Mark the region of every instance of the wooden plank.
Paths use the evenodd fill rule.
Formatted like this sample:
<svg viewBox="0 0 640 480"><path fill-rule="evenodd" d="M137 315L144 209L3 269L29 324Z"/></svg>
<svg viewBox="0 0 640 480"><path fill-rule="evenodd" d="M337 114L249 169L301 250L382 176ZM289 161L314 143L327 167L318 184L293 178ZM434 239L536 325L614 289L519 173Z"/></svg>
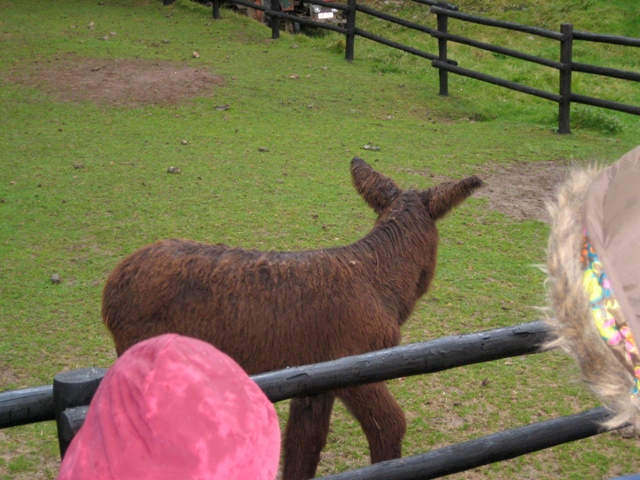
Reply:
<svg viewBox="0 0 640 480"><path fill-rule="evenodd" d="M536 423L500 432L477 439L455 444L422 454L384 462L342 473L320 477L324 480L422 480L440 477L505 460L565 443L593 436L606 431L600 424L612 417L607 409L601 407L577 414Z"/></svg>
<svg viewBox="0 0 640 480"><path fill-rule="evenodd" d="M465 76L496 85L524 93L544 98L551 101L560 102L562 98L559 94L552 93L530 87L519 83L506 80L493 76L445 63L438 60L432 61L432 66L436 68L445 69L459 75Z"/></svg>
<svg viewBox="0 0 640 480"><path fill-rule="evenodd" d="M640 115L640 107L607 100L600 99L593 97L575 94L571 93L571 102L580 103L603 108L619 111L636 115Z"/></svg>
<svg viewBox="0 0 640 480"><path fill-rule="evenodd" d="M573 62L572 65L572 70L575 72L580 72L601 75L609 77L640 82L640 73L599 66L588 64Z"/></svg>
<svg viewBox="0 0 640 480"><path fill-rule="evenodd" d="M434 6L430 9L432 13L441 14L464 21L489 26L507 29L507 30L518 31L556 40L561 40L561 33L537 27L532 27L516 23L475 16L455 11L437 6Z"/></svg>
<svg viewBox="0 0 640 480"><path fill-rule="evenodd" d="M35 387L4 392L0 393L0 429L44 421L55 420L55 414L53 396L53 385Z"/></svg>
<svg viewBox="0 0 640 480"><path fill-rule="evenodd" d="M431 35L439 39L444 39L484 50L493 52L513 57L532 63L538 64L557 69L562 69L562 63L560 62L520 52L515 50L486 43L467 38L462 36L446 33L442 31L436 31Z"/></svg>
<svg viewBox="0 0 640 480"><path fill-rule="evenodd" d="M619 36L611 35L580 31L574 31L574 39L579 40L583 40L600 43L606 43L624 46L640 47L640 38Z"/></svg>
<svg viewBox="0 0 640 480"><path fill-rule="evenodd" d="M542 320L519 325L463 335L445 337L425 342L416 343L312 365L301 366L252 376L268 397L275 402L298 396L309 395L353 384L361 384L387 380L399 377L431 373L466 365L526 354L539 353L539 346L548 339L548 329ZM56 419L52 385L0 393L0 428ZM89 403L106 369L81 369L59 374L55 385L67 391L56 393L59 415L66 409ZM96 377L87 376L87 370L96 370ZM71 398L62 398L69 394Z"/></svg>
<svg viewBox="0 0 640 480"><path fill-rule="evenodd" d="M294 367L278 371L251 376L273 403L298 396L311 395L345 386L376 382L406 376L437 372L457 367L520 355L538 353L540 345L548 339L548 328L542 321L538 321L488 331L440 338L435 340L396 347L369 353L311 365Z"/></svg>
<svg viewBox="0 0 640 480"><path fill-rule="evenodd" d="M436 31L433 29L417 23L406 20L384 13L362 4L356 4L357 10L361 12L386 21L419 31L423 33L429 34L433 35Z"/></svg>
<svg viewBox="0 0 640 480"><path fill-rule="evenodd" d="M355 34L368 39L384 45L404 51L411 54L425 58L429 60L433 60L438 58L436 55L425 52L387 39L378 35L373 34L363 30L356 28L355 30Z"/></svg>

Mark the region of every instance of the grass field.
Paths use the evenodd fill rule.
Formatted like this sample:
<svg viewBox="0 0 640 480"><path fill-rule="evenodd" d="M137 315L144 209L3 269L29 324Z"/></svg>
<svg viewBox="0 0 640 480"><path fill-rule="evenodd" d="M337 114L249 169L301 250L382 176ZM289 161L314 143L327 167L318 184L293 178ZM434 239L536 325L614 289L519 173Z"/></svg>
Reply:
<svg viewBox="0 0 640 480"><path fill-rule="evenodd" d="M452 75L450 98L438 97L437 72L423 61L358 38L354 63L345 62L341 36L288 36L273 42L266 27L225 10L221 21L212 21L209 8L184 0L168 8L153 0L128 0L31 2L0 0L0 391L47 384L61 370L92 366L108 367L115 359L112 343L100 320L100 294L107 275L124 256L154 240L173 236L260 249L300 250L347 244L365 235L375 218L350 184L348 161L357 154L405 187L426 188L443 179L479 174L488 186L441 222L438 271L432 287L403 329L405 343L538 320L544 300L543 274L534 266L544 262L548 225L530 207L540 205L571 164L610 163L639 143L638 117L601 110L576 108L572 135L555 135L555 104ZM528 423L578 412L599 404L578 381L577 367L561 353L550 352L388 382L407 415L409 425L403 453L409 455ZM453 476L462 479L561 478L606 478L640 470L639 440L611 433ZM458 3L461 10L556 29L562 21L575 21L575 29L633 36L639 13L634 1L601 1L520 3L470 1ZM44 423L0 431L0 479L54 479L59 463L54 424ZM338 404L319 475L368 464L367 445L358 426ZM460 47L451 55L466 65L556 88L550 75ZM582 80L580 94L605 94L640 106L640 86L597 78ZM639 55L603 47L583 52L593 60L639 71ZM402 2L384 2L379 8L432 23L433 17ZM365 18L362 24L401 39L406 33ZM495 42L531 45L530 39L496 33ZM411 38L407 40L428 46L431 39ZM552 46L536 45L532 51L552 51ZM278 405L283 422L287 405ZM179 174L166 173L171 166L181 169ZM53 273L61 277L60 284L51 283Z"/></svg>

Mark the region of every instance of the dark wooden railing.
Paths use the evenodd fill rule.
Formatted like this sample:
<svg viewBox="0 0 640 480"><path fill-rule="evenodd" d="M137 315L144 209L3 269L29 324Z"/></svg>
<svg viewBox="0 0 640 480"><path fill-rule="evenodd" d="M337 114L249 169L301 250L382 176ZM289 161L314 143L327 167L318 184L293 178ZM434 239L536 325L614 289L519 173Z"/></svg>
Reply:
<svg viewBox="0 0 640 480"><path fill-rule="evenodd" d="M439 96L449 95L448 80L449 72L558 103L558 134L570 134L570 115L572 103L579 103L636 115L640 115L640 106L633 105L572 93L572 72L579 72L632 81L640 82L640 73L575 62L573 60L573 45L576 40L603 43L627 47L640 47L640 38L626 37L574 31L572 24L562 24L559 32L541 28L465 14L450 4L433 0L412 0L430 7L430 11L437 16L437 26L433 28L381 12L354 0L349 0L345 3L325 2L321 0L305 0L309 3L326 6L343 11L346 20L345 27L316 21L280 11L280 0L272 0L270 9L244 0L226 0L229 4L242 5L263 11L267 16L334 31L346 35L345 59L352 62L355 54L355 37L358 36L430 60L439 73ZM447 42L454 42L559 70L559 86L557 92L551 92L491 75L464 68L448 57ZM559 60L554 60L536 56L447 32L449 17L461 21L526 33L559 41ZM383 37L356 27L356 11L383 20L435 37L438 42L438 53L427 52ZM279 38L280 21L271 21L272 38ZM213 14L215 19L220 19L219 8L221 0L214 0Z"/></svg>
<svg viewBox="0 0 640 480"><path fill-rule="evenodd" d="M375 464L358 469L321 477L326 480L420 480L436 478L465 471L482 466L506 460L561 444L590 437L603 432L602 423L610 418L610 412L602 406L574 415L557 418L504 431L476 439L451 445L421 454Z"/></svg>
<svg viewBox="0 0 640 480"><path fill-rule="evenodd" d="M400 377L432 373L462 366L528 354L541 353L540 347L548 338L548 330L543 322L539 321L494 330L441 338L421 343L411 344L313 365L300 366L253 376L253 379L273 402L314 394L346 386L382 381ZM505 431L413 456L372 465L364 468L325 477L334 480L376 479L399 480L435 478L522 455L560 444L592 436L604 431L601 424L611 416L605 408L597 408L578 414L549 420ZM88 368L59 373L55 378L53 385L0 393L0 428L3 428L56 419L61 456L83 423L92 397L107 370L99 368Z"/></svg>
<svg viewBox="0 0 640 480"><path fill-rule="evenodd" d="M574 31L572 24L562 24L560 32L474 16L436 6L429 9L438 16L438 30L431 34L445 45L440 47L439 59L433 61L432 65L441 70L441 91L447 91L447 77L442 75L442 70L447 71L553 101L559 104L559 120L558 133L570 133L570 103L580 103L640 115L640 107L576 94L572 93L572 72L590 73L615 78L640 82L640 73L620 70L573 62L573 44L575 40L581 40L595 42L604 42L621 46L640 47L640 38L620 37L608 35L600 35L587 32ZM451 41L549 67L559 70L559 93L548 92L515 82L480 73L453 65L447 61L446 41ZM473 40L468 38L447 33L446 28L447 22L442 19L450 17L467 22L531 34L555 40L560 42L560 60L556 61L531 55L510 49Z"/></svg>

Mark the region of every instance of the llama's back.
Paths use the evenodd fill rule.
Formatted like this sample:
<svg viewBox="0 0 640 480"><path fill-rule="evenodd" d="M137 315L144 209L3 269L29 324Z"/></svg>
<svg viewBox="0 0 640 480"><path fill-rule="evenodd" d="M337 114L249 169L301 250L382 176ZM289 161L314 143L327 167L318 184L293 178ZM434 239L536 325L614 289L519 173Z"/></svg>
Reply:
<svg viewBox="0 0 640 480"><path fill-rule="evenodd" d="M189 241L172 239L149 245L127 257L116 267L107 280L103 294L102 318L113 336L119 356L132 345L144 339L165 333L176 333L205 340L230 355L251 374L340 357L395 345L399 340L399 329L391 317L385 318L386 313L379 309L376 293L367 285L353 280L361 277L348 270L358 267L324 251L291 253L267 252L229 248L223 245L207 245Z"/></svg>

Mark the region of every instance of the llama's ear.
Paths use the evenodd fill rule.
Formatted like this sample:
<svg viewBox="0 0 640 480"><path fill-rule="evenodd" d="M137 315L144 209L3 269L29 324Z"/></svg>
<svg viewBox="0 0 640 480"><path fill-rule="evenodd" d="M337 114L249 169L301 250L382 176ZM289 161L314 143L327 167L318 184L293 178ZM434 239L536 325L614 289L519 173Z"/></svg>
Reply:
<svg viewBox="0 0 640 480"><path fill-rule="evenodd" d="M471 195L474 191L483 185L482 180L474 175L457 182L445 182L422 192L423 201L427 207L431 217L435 220L442 218L452 209L458 205Z"/></svg>
<svg viewBox="0 0 640 480"><path fill-rule="evenodd" d="M357 191L368 204L379 215L397 198L401 191L394 181L383 175L377 172L359 157L354 157L351 162L351 171L353 183Z"/></svg>

